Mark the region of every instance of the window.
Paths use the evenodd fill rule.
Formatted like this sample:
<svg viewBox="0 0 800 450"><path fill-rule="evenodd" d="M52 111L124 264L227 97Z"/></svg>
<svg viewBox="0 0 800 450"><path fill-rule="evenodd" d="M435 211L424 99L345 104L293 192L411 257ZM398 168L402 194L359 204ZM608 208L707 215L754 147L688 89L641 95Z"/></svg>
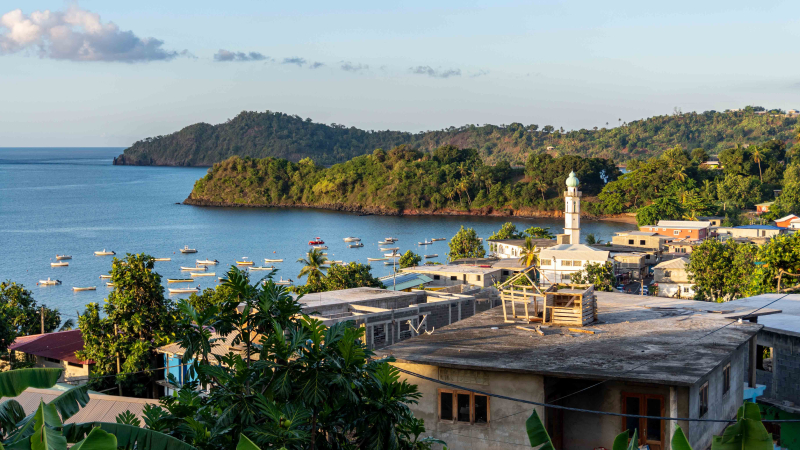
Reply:
<svg viewBox="0 0 800 450"><path fill-rule="evenodd" d="M562 274L561 277L562 281L571 281L571 274Z"/></svg>
<svg viewBox="0 0 800 450"><path fill-rule="evenodd" d="M724 367L723 372L723 395L729 392L730 388L731 378L731 364L729 363Z"/></svg>
<svg viewBox="0 0 800 450"><path fill-rule="evenodd" d="M509 275L509 271L507 270L503 270L502 273L503 276L507 276Z"/></svg>
<svg viewBox="0 0 800 450"><path fill-rule="evenodd" d="M664 277L668 278L671 277L671 271L667 270L665 270L664 273Z"/></svg>
<svg viewBox="0 0 800 450"><path fill-rule="evenodd" d="M450 276L450 280L453 281L457 281L458 277L456 276Z"/></svg>
<svg viewBox="0 0 800 450"><path fill-rule="evenodd" d="M448 421L477 424L485 424L489 422L490 416L490 402L487 396L465 391L439 390L439 419L443 421Z"/></svg>
<svg viewBox="0 0 800 450"><path fill-rule="evenodd" d="M440 275L434 275L433 278L435 280L440 280Z"/></svg>
<svg viewBox="0 0 800 450"><path fill-rule="evenodd" d="M690 292L690 288L685 286L683 287L683 291L684 293L688 293Z"/></svg>
<svg viewBox="0 0 800 450"><path fill-rule="evenodd" d="M45 360L49 362L60 364L62 362L58 359L56 359L48 357L44 357Z"/></svg>
<svg viewBox="0 0 800 450"><path fill-rule="evenodd" d="M769 372L773 371L774 358L773 357L773 348L759 345L757 347L757 369Z"/></svg>
<svg viewBox="0 0 800 450"><path fill-rule="evenodd" d="M645 256L645 259L650 259L650 256L652 255L648 254Z"/></svg>
<svg viewBox="0 0 800 450"><path fill-rule="evenodd" d="M642 246L646 245L646 241L644 240L640 240L639 243L639 245L643 245Z"/></svg>
<svg viewBox="0 0 800 450"><path fill-rule="evenodd" d="M73 367L82 368L83 366L82 364L70 362L67 362L68 365Z"/></svg>
<svg viewBox="0 0 800 450"><path fill-rule="evenodd" d="M699 394L699 417L703 417L708 411L708 400L709 402L708 393L708 381L701 386Z"/></svg>
<svg viewBox="0 0 800 450"><path fill-rule="evenodd" d="M678 235L680 234L680 230L674 230L673 233L674 235Z"/></svg>
<svg viewBox="0 0 800 450"><path fill-rule="evenodd" d="M476 281L481 281L481 275L476 275Z"/></svg>
<svg viewBox="0 0 800 450"><path fill-rule="evenodd" d="M633 239L629 239L628 242L629 245L634 245L634 241Z"/></svg>
<svg viewBox="0 0 800 450"><path fill-rule="evenodd" d="M664 423L660 420L626 417L622 417L622 424L623 431L627 430L632 435L634 430L638 430L637 434L639 441L637 446L649 445L652 450L663 450ZM664 404L663 396L657 395L641 394L623 393L622 406L622 414L628 414L654 416L664 416L663 408Z"/></svg>
<svg viewBox="0 0 800 450"><path fill-rule="evenodd" d="M573 266L576 267L581 267L582 265L582 261L577 261L573 260L572 263Z"/></svg>
<svg viewBox="0 0 800 450"><path fill-rule="evenodd" d="M570 260L563 260L561 264L564 267L571 267L572 265L572 261Z"/></svg>
<svg viewBox="0 0 800 450"><path fill-rule="evenodd" d="M547 259L544 259L540 261L540 265L543 266L549 266L551 265L551 261Z"/></svg>

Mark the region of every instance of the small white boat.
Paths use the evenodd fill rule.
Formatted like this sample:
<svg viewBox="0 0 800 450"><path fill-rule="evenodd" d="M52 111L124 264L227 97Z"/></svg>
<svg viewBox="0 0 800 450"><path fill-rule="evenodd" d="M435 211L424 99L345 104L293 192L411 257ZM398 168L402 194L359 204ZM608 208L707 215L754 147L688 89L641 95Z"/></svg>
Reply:
<svg viewBox="0 0 800 450"><path fill-rule="evenodd" d="M398 258L402 255L395 253L384 253L384 256L388 258Z"/></svg>
<svg viewBox="0 0 800 450"><path fill-rule="evenodd" d="M281 259L273 259L265 258L264 261L266 263L271 263L282 262L285 260Z"/></svg>
<svg viewBox="0 0 800 450"><path fill-rule="evenodd" d="M107 282L106 285L108 287L115 287L114 283L112 282Z"/></svg>
<svg viewBox="0 0 800 450"><path fill-rule="evenodd" d="M95 251L94 254L96 256L109 256L117 254L113 251L109 251L105 249L101 250L103 251Z"/></svg>
<svg viewBox="0 0 800 450"><path fill-rule="evenodd" d="M70 263L66 262L52 262L50 263L51 267L68 267Z"/></svg>
<svg viewBox="0 0 800 450"><path fill-rule="evenodd" d="M249 267L249 270L252 271L270 271L275 270L275 267L273 266L252 266L254 267Z"/></svg>
<svg viewBox="0 0 800 450"><path fill-rule="evenodd" d="M192 267L181 266L181 271L204 271L208 270L208 267L204 266L200 266Z"/></svg>
<svg viewBox="0 0 800 450"><path fill-rule="evenodd" d="M59 285L63 283L59 280L55 279L55 280L48 277L46 280L40 280L38 284L44 286L46 286Z"/></svg>
<svg viewBox="0 0 800 450"><path fill-rule="evenodd" d="M169 288L168 290L170 294L195 293L199 293L199 288Z"/></svg>
<svg viewBox="0 0 800 450"><path fill-rule="evenodd" d="M171 258L153 258L153 261L159 262L160 261L171 261Z"/></svg>
<svg viewBox="0 0 800 450"><path fill-rule="evenodd" d="M58 255L57 253L56 258L58 260L71 260L72 258L72 256L70 255Z"/></svg>
<svg viewBox="0 0 800 450"><path fill-rule="evenodd" d="M385 265L390 266L396 265L398 263L395 261L387 261L383 264Z"/></svg>
<svg viewBox="0 0 800 450"><path fill-rule="evenodd" d="M100 275L99 278L102 279L110 279L113 277L110 275Z"/></svg>
<svg viewBox="0 0 800 450"><path fill-rule="evenodd" d="M196 264L199 265L215 265L219 263L218 260L196 260Z"/></svg>
<svg viewBox="0 0 800 450"><path fill-rule="evenodd" d="M211 272L212 273L206 272L202 272L198 273L192 272L191 271L190 276L195 277L204 277L215 276L215 273Z"/></svg>
<svg viewBox="0 0 800 450"><path fill-rule="evenodd" d="M167 279L167 282L170 283L179 283L188 282L192 282L195 280L192 278L183 278L181 279Z"/></svg>
<svg viewBox="0 0 800 450"><path fill-rule="evenodd" d="M313 249L320 250L327 250L328 248L328 247L324 245L319 245L321 246L314 246Z"/></svg>
<svg viewBox="0 0 800 450"><path fill-rule="evenodd" d="M351 244L347 247L352 248L357 248L364 247L364 244L362 243L359 243L355 244Z"/></svg>
<svg viewBox="0 0 800 450"><path fill-rule="evenodd" d="M293 282L294 281L290 279L286 280L284 280L283 281L282 276L279 281L275 281L275 284L278 285L283 285L283 286L287 285L291 285Z"/></svg>
<svg viewBox="0 0 800 450"><path fill-rule="evenodd" d="M344 237L344 242L360 242L361 240L360 238L354 237L346 237L345 239Z"/></svg>
<svg viewBox="0 0 800 450"><path fill-rule="evenodd" d="M192 253L197 253L197 249L192 249L187 246L189 245L185 245L184 248L180 249L179 249L181 253L187 254Z"/></svg>
<svg viewBox="0 0 800 450"><path fill-rule="evenodd" d="M445 238L434 238L430 240L433 242L440 241L444 241L447 239Z"/></svg>
<svg viewBox="0 0 800 450"><path fill-rule="evenodd" d="M418 245L429 245L433 243L432 241L426 241L428 240L422 242L418 242Z"/></svg>
<svg viewBox="0 0 800 450"><path fill-rule="evenodd" d="M399 247L388 247L384 248L380 248L381 251L395 251L399 250Z"/></svg>
<svg viewBox="0 0 800 450"><path fill-rule="evenodd" d="M395 242L399 240L399 239L391 237L387 237L386 236L385 241L391 242Z"/></svg>
<svg viewBox="0 0 800 450"><path fill-rule="evenodd" d="M393 243L394 242L387 241L383 240L385 241L379 241L378 244L380 245L384 245Z"/></svg>
<svg viewBox="0 0 800 450"><path fill-rule="evenodd" d="M89 287L73 287L72 290L76 292L83 291L92 291L96 290L96 286L93 286Z"/></svg>
<svg viewBox="0 0 800 450"><path fill-rule="evenodd" d="M433 254L429 255L424 255L424 258L435 258L439 256L438 254Z"/></svg>
<svg viewBox="0 0 800 450"><path fill-rule="evenodd" d="M385 261L389 259L390 258L367 258L367 261Z"/></svg>

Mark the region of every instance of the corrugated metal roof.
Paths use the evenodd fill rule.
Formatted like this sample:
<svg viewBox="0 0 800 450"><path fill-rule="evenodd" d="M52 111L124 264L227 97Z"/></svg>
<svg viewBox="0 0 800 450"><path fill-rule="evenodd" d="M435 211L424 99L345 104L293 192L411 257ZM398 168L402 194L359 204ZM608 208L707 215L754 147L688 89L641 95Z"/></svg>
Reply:
<svg viewBox="0 0 800 450"><path fill-rule="evenodd" d="M232 347L232 343L239 334L238 332L231 333L224 337L212 331L211 335L211 339L217 339L214 343L214 345L211 350L212 355L224 356L232 352L236 353L239 350L234 350ZM181 356L183 355L184 351L183 347L178 343L172 343L160 347L156 349L157 352L167 354ZM252 342L258 342L262 337L257 336ZM257 359L258 355L251 355L251 359Z"/></svg>
<svg viewBox="0 0 800 450"><path fill-rule="evenodd" d="M550 248L543 249L540 255L540 259L550 259L554 257L558 259L573 259L589 261L606 261L609 256L609 251L603 250L599 250L583 244L561 244Z"/></svg>
<svg viewBox="0 0 800 450"><path fill-rule="evenodd" d="M405 273L401 275L399 273L395 281L391 276L380 278L387 290L398 290L396 291L417 287L422 284L429 283L433 279L425 275L413 273Z"/></svg>
<svg viewBox="0 0 800 450"><path fill-rule="evenodd" d="M18 337L8 349L33 355L61 360L79 364L92 364L94 361L88 361L80 360L75 356L75 352L83 350L84 346L82 335L80 330L66 331L26 336Z"/></svg>
<svg viewBox="0 0 800 450"><path fill-rule="evenodd" d="M659 220L657 227L672 228L695 229L709 228L711 225L710 221L691 221L669 220Z"/></svg>
<svg viewBox="0 0 800 450"><path fill-rule="evenodd" d="M129 411L143 420L143 410L147 404L158 404L157 400L122 397L89 393L90 401L76 414L67 420L66 423L76 423L97 421L102 422L115 422L116 416L122 412ZM40 400L48 403L64 392L60 390L28 388L20 396L13 398L19 402L27 414L32 414L38 408Z"/></svg>
<svg viewBox="0 0 800 450"><path fill-rule="evenodd" d="M773 225L743 225L741 226L737 226L732 228L739 229L751 229L772 230L780 230L784 229Z"/></svg>
<svg viewBox="0 0 800 450"><path fill-rule="evenodd" d="M688 258L677 258L667 261L665 261L655 266L654 265L654 269L685 269L686 264L689 262Z"/></svg>

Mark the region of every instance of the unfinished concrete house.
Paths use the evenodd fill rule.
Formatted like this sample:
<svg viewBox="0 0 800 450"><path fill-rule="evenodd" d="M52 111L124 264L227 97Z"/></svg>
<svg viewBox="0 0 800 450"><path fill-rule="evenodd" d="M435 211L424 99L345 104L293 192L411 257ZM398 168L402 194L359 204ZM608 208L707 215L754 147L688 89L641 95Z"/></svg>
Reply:
<svg viewBox="0 0 800 450"><path fill-rule="evenodd" d="M423 396L418 404L410 406L416 417L423 418L429 434L447 442L449 448L502 449L529 446L525 424L533 406L491 396L501 395L530 401L605 412L666 417L730 419L743 402L745 371L753 339L761 325L737 319L751 317L753 308L720 307L710 303L608 293L580 292L581 301L596 296L597 321L588 326L541 324L519 313L512 318L499 307L385 348L378 354L397 358L396 366L409 372L402 375L411 383L417 384ZM536 406L558 450L611 448L615 436L625 429L639 429L640 445L648 444L651 450L668 450L677 424L681 426L694 449L709 448L712 436L722 432L725 423L651 420L580 412ZM459 387L444 386L443 381Z"/></svg>

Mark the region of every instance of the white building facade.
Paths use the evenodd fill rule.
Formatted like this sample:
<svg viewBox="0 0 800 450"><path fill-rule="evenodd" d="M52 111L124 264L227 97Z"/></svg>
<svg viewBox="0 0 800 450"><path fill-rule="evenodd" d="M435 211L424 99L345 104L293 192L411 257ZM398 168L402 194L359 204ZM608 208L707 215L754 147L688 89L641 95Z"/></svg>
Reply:
<svg viewBox="0 0 800 450"><path fill-rule="evenodd" d="M567 189L564 194L565 200L565 222L564 233L570 236L570 244L580 244L580 198L582 194L578 189L579 181L573 171L571 171L566 181Z"/></svg>

